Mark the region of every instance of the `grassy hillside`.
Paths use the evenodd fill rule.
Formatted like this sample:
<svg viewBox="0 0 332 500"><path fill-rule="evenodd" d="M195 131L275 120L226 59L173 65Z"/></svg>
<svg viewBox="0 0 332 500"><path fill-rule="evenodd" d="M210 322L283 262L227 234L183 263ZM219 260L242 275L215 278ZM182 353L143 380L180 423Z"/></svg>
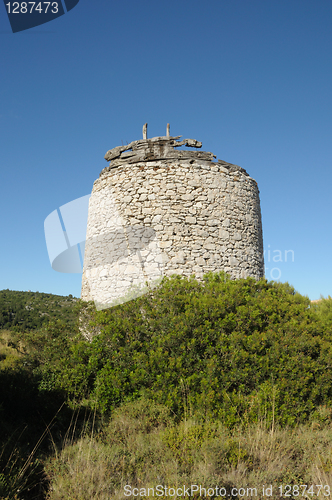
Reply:
<svg viewBox="0 0 332 500"><path fill-rule="evenodd" d="M38 336L38 330L51 321L55 321L59 320L70 327L74 327L77 316L77 306L79 299L75 298L71 295L67 296L60 296L46 293L3 290L0 293L0 369L8 368L14 365L21 360L24 353L26 354L28 339L34 331L33 338Z"/></svg>
<svg viewBox="0 0 332 500"><path fill-rule="evenodd" d="M96 499L100 500L121 499L131 492L139 498L146 497L167 499L176 497L175 491L180 487L179 498L242 498L259 500L283 498L280 493L289 498L330 498L332 489L332 429L330 425L314 423L299 426L293 429L268 428L264 419L255 425L230 430L218 421L199 422L190 416L178 423L174 423L174 417L167 407L142 399L137 402L125 404L114 412L110 421L98 434L84 434L76 440L69 439L65 447L54 457L46 462L46 469L51 481L52 488L49 493L49 500L79 499L84 500ZM269 495L262 494L264 485ZM184 484L187 492L185 497L183 491Z"/></svg>
<svg viewBox="0 0 332 500"><path fill-rule="evenodd" d="M51 320L60 319L69 324L73 324L75 320L75 316L73 312L73 307L78 300L70 295L68 297L36 292L26 292L20 291L2 290L0 293L0 330L13 330L17 331L34 330L40 327Z"/></svg>

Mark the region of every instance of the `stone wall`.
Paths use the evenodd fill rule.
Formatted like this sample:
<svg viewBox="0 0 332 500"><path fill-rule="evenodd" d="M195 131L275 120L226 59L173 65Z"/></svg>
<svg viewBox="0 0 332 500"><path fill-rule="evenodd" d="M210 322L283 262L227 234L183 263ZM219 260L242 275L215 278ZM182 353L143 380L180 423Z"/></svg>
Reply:
<svg viewBox="0 0 332 500"><path fill-rule="evenodd" d="M104 169L94 184L90 201L81 298L85 300L94 300L99 310L143 293L142 286L146 281L153 282L166 275L179 274L187 276L194 274L200 279L207 272L226 271L234 279L250 276L258 279L264 276L263 249L260 204L257 183L240 167L221 161L215 162L213 154L186 150L174 151L178 144L200 147L201 143L189 140L177 142L178 137L164 137L134 142L125 147L116 148L107 153L106 158L111 160L110 166ZM126 148L133 150L126 153Z"/></svg>

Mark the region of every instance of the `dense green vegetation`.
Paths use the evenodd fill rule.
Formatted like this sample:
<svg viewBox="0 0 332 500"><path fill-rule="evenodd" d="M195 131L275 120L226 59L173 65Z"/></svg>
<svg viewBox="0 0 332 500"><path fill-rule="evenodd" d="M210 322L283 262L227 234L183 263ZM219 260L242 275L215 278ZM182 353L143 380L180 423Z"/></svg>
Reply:
<svg viewBox="0 0 332 500"><path fill-rule="evenodd" d="M250 279L234 281L228 280L222 274L207 276L204 284L178 277L164 282L163 286L138 299L102 312L92 312L94 323L102 330L91 342L70 339L64 326L45 330L37 349L38 372L46 385L66 392L70 398L78 400L86 395L101 412L108 414L121 403L135 399L143 395L167 406L181 419L186 410L203 419L217 419L229 426L253 422L263 417L285 425L293 425L307 420L321 404L332 404L332 374L329 369L331 357L331 331L311 307L309 299L298 294L289 286Z"/></svg>
<svg viewBox="0 0 332 500"><path fill-rule="evenodd" d="M45 303L31 309L25 307L32 298L20 296L18 311L23 309L33 315L24 319L34 325L42 311L57 319L62 315L65 321L55 320L23 330L23 323L5 322L6 330L2 330L3 347L0 351L0 442L0 498L24 498L44 498L48 489L52 500L60 498L87 498L92 485L87 486L86 494L69 489L75 480L71 474L75 463L80 471L82 467L78 453L91 447L112 455L109 445L119 449L119 443L111 436L115 421L130 408L131 413L155 408L156 415L150 423L153 433L145 431L144 460L148 464L170 454L177 463L168 481L198 478L195 467L203 468L199 450L212 440L221 460L206 477L211 481L221 477L218 471L228 463L229 471L244 467L254 470L260 467L257 452L244 444L253 428L263 433L286 436L288 429L331 430L322 447L332 444L332 374L330 369L332 349L332 301L330 297L314 305L288 285L250 279L233 281L221 273L206 276L204 282L178 277L164 280L160 286L141 297L107 310L97 312L92 304L82 304L77 308L73 299L46 297ZM111 474L113 465L122 479L111 484L115 490L125 478L137 483L140 476L138 464L128 472L123 461L121 467L105 461L103 475ZM81 332L72 319L79 315L91 320ZM286 471L277 469L266 481L286 480ZM133 419L130 432L134 442L142 433ZM310 480L309 459L297 479ZM2 313L15 303L4 291ZM149 449L151 435L158 436L158 450L153 452ZM330 474L332 463L324 459L322 472ZM89 340L81 333L87 330L100 332ZM296 461L286 459L289 478ZM106 498L105 487L102 493L94 493L94 498ZM99 437L91 437L89 424ZM157 476L145 480L156 485ZM57 449L55 462L48 461ZM184 454L189 457L182 468ZM226 483L232 485L231 472ZM58 489L49 489L51 481ZM114 451L115 463L120 456ZM240 443L234 436L242 436Z"/></svg>
<svg viewBox="0 0 332 500"><path fill-rule="evenodd" d="M69 324L73 324L75 317L73 313L73 304L78 300L69 295L68 297L36 292L28 292L5 290L0 291L0 330L4 329L20 331L33 330L40 328L43 324L47 324L52 319L60 319Z"/></svg>

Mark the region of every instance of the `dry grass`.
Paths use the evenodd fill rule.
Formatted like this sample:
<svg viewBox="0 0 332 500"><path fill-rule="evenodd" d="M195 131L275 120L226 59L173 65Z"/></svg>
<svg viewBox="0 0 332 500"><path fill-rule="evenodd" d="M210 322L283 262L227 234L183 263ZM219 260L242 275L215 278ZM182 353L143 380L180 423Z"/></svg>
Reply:
<svg viewBox="0 0 332 500"><path fill-rule="evenodd" d="M51 482L48 500L104 500L124 498L124 486L149 489L161 485L175 488L196 484L206 488L218 486L227 488L227 497L232 488L257 488L257 495L246 494L244 498L280 498L279 485L286 485L332 485L332 427L302 426L295 429L276 429L272 431L265 428L263 424L232 432L219 424L209 423L200 424L192 420L174 425L164 408L141 403L128 405L116 413L105 431L97 436L84 436L76 442L69 443L46 465ZM262 496L262 486L272 485L272 496ZM315 486L313 495L309 494L307 498L317 498ZM330 496L321 492L320 498Z"/></svg>

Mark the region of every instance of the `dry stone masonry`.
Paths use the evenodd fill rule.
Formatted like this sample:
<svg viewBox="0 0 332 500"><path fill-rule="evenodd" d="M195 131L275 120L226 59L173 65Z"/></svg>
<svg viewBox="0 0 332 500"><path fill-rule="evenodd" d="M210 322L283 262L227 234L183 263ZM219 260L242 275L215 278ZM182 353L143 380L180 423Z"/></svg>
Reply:
<svg viewBox="0 0 332 500"><path fill-rule="evenodd" d="M174 149L181 147L201 148L202 144L194 139L179 140L181 136L171 137L168 124L165 137L147 138L147 123L143 128L143 139L112 149L106 153L105 159L110 162L95 182L90 200L81 297L85 300L94 300L99 310L135 297L144 292L145 283L155 284L164 276L179 274L187 276L194 274L200 280L206 272L226 271L234 279L251 276L257 279L263 277L264 271L262 231L259 192L256 181L241 167L219 160L211 153L187 149Z"/></svg>

